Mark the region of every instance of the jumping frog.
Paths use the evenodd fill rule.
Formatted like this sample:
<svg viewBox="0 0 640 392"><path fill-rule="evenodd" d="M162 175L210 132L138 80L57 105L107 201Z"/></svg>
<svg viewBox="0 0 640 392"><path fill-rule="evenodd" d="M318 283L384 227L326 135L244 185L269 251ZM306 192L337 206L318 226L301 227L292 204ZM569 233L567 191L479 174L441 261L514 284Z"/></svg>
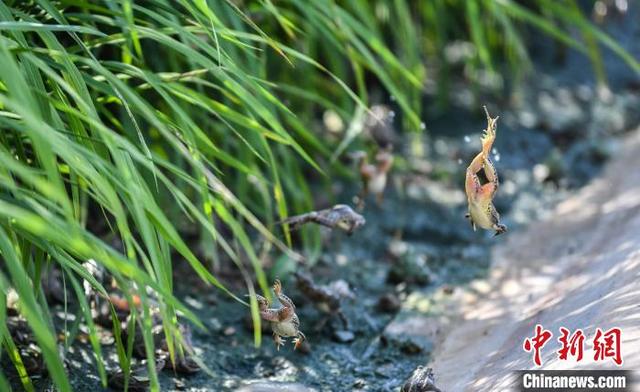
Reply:
<svg viewBox="0 0 640 392"><path fill-rule="evenodd" d="M494 236L501 234L507 231L507 227L500 223L500 217L492 201L497 192L499 183L498 179L497 172L489 156L496 136L496 124L499 117L492 118L485 105L488 124L481 138L482 146L481 152L477 154L467 169L466 174L465 189L468 200L468 212L466 216L470 221L474 230L478 226L484 229L491 230L495 230ZM482 185L477 173L483 170L488 182Z"/></svg>
<svg viewBox="0 0 640 392"><path fill-rule="evenodd" d="M362 226L366 223L364 217L354 211L350 206L339 204L331 208L317 211L313 211L303 214L290 217L282 221L281 224L290 224L292 230L296 230L302 225L311 222L331 228L338 228L344 230L350 235L358 228Z"/></svg>
<svg viewBox="0 0 640 392"><path fill-rule="evenodd" d="M272 327L273 335L277 350L286 342L281 337L295 337L293 341L294 345L294 349L298 349L306 337L299 329L300 324L299 319L295 312L295 306L291 300L282 291L281 283L277 278L272 288L275 294L281 304L281 308L269 308L269 303L267 299L259 295L256 295L258 302L260 314L263 319L270 322Z"/></svg>
<svg viewBox="0 0 640 392"><path fill-rule="evenodd" d="M393 164L394 157L391 151L392 146L388 144L388 147L379 151L375 156L376 164L372 164L368 163L368 155L363 151L357 151L351 156L358 161L358 167L363 186L360 196L361 204L370 192L375 196L377 204L380 205L382 202L387 182L388 174Z"/></svg>

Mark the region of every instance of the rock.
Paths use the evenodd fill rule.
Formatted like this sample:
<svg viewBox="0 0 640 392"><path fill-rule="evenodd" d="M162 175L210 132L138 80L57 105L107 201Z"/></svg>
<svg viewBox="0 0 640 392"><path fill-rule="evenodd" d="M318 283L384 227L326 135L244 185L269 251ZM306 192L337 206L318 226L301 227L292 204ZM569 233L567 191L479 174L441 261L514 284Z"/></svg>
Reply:
<svg viewBox="0 0 640 392"><path fill-rule="evenodd" d="M336 342L343 343L349 343L355 340L355 335L352 331L346 330L335 330L333 334L333 338Z"/></svg>
<svg viewBox="0 0 640 392"><path fill-rule="evenodd" d="M186 388L186 384L184 379L182 378L176 378L172 381L174 381L174 385L177 390L185 390Z"/></svg>
<svg viewBox="0 0 640 392"><path fill-rule="evenodd" d="M401 392L442 392L435 384L435 380L432 369L422 366L418 366L413 372L411 376L405 382L401 389Z"/></svg>
<svg viewBox="0 0 640 392"><path fill-rule="evenodd" d="M146 364L142 364L135 367L131 370L128 381L128 390L136 392L138 391L142 392L148 390L150 382L147 365ZM115 390L124 390L125 382L125 376L121 369L115 369L109 373L108 382L109 387ZM156 371L159 372L164 368L165 362L162 360L156 360Z"/></svg>
<svg viewBox="0 0 640 392"><path fill-rule="evenodd" d="M427 265L427 259L426 255L411 250L394 261L393 265L390 269L387 278L387 282L395 284L403 282L409 284L427 285L433 280L433 273Z"/></svg>
<svg viewBox="0 0 640 392"><path fill-rule="evenodd" d="M393 293L388 293L381 296L378 300L376 307L378 310L384 313L394 313L398 311L401 306L401 302L397 295Z"/></svg>
<svg viewBox="0 0 640 392"><path fill-rule="evenodd" d="M450 295L454 293L455 289L455 287L448 285L444 285L442 288L443 293L447 295Z"/></svg>
<svg viewBox="0 0 640 392"><path fill-rule="evenodd" d="M415 355L421 353L423 350L421 346L413 340L409 339L407 339L401 342L400 343L400 351L405 354L410 355Z"/></svg>

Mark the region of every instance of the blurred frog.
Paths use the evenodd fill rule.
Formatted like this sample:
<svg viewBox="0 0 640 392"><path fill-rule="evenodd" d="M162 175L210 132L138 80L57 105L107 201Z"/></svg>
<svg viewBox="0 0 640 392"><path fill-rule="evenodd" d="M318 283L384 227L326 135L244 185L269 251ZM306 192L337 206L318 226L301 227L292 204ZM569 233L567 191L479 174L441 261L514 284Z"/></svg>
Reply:
<svg viewBox="0 0 640 392"><path fill-rule="evenodd" d="M290 217L279 223L283 224L287 224L291 225L291 230L295 230L304 224L312 222L332 229L337 228L344 230L350 235L357 229L366 223L365 218L361 215L355 212L352 208L347 205L342 204L338 204L330 208L317 211L312 211L307 213Z"/></svg>
<svg viewBox="0 0 640 392"><path fill-rule="evenodd" d="M362 190L359 196L360 202L359 208L363 208L365 199L369 193L373 194L376 198L376 202L379 206L382 202L388 178L388 174L393 164L394 158L392 151L392 146L388 145L387 147L378 151L375 157L376 164L369 163L367 154L363 151L357 151L351 154L352 158L357 160L362 183Z"/></svg>
<svg viewBox="0 0 640 392"><path fill-rule="evenodd" d="M484 109L487 116L488 124L481 138L482 146L481 152L476 155L466 170L465 190L467 195L468 203L468 212L465 216L469 219L474 230L476 230L476 226L489 230L495 230L494 236L501 234L507 231L507 227L500 223L500 216L493 203L493 199L497 192L499 183L498 179L497 172L490 158L490 153L496 137L496 125L499 117L492 118L485 105ZM482 169L488 181L486 184L482 184L478 176L478 174Z"/></svg>

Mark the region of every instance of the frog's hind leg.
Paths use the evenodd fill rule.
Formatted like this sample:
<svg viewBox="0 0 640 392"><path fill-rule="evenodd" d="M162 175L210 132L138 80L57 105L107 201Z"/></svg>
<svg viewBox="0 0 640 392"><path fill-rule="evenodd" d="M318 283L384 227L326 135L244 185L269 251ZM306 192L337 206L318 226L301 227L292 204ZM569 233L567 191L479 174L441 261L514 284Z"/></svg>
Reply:
<svg viewBox="0 0 640 392"><path fill-rule="evenodd" d="M489 196L492 200L499 187L499 182L497 172L491 160L487 156L483 163L483 169L488 182L482 186L480 193Z"/></svg>
<svg viewBox="0 0 640 392"><path fill-rule="evenodd" d="M300 331L298 331L298 334L296 338L295 337L293 341L294 345L294 350L298 349L306 339L306 336Z"/></svg>
<svg viewBox="0 0 640 392"><path fill-rule="evenodd" d="M475 156L473 160L466 170L465 187L466 194L469 201L476 199L477 194L480 190L481 186L480 180L477 174L479 171L483 169L484 163L484 159L482 153L480 153Z"/></svg>

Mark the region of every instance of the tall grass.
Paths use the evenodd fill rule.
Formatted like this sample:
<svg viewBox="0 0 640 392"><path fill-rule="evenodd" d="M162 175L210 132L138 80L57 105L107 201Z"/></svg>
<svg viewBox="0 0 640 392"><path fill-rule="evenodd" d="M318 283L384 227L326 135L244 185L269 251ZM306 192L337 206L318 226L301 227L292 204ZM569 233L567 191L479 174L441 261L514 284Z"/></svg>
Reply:
<svg viewBox="0 0 640 392"><path fill-rule="evenodd" d="M393 96L403 112L405 130L420 130L422 87L429 71L424 64L437 64L451 40L471 40L476 49L469 66L496 72L505 60L515 69L528 61L523 22L587 53L600 70L597 41L613 49L638 70L639 66L613 41L593 27L573 2L541 1L538 8L529 8L512 1L374 1L288 0L234 1L230 0L0 1L0 250L3 262L0 271L0 342L20 375L27 373L6 325L5 295L12 287L19 295L19 311L27 321L40 348L53 381L61 391L70 391L52 321L39 279L53 263L63 271L70 294L78 299L78 318L87 323L98 375L106 386L105 367L97 332L80 282L85 281L105 297L108 291L86 270L85 261L93 259L111 273L125 294L138 293L143 304L140 311L131 307L139 326L150 326L149 303L157 300L172 358L181 338L176 326L178 314L201 326L196 316L174 296L173 259L183 258L198 277L250 308L256 327L260 322L254 295L248 303L215 277L215 266L228 259L243 273L248 293L254 293L254 280L266 294L268 286L257 243L264 243L290 258L301 259L291 248L290 234L274 226L274 221L314 206L305 171L329 174L330 166L318 164L327 161L333 150L310 124L321 110L333 109L345 120L370 103L371 86ZM127 371L131 363L130 343L116 340L120 366ZM194 232L208 252L195 252L185 236ZM592 45L584 47L562 26L574 26ZM155 352L149 328L142 328L149 358ZM159 389L153 361L148 362L152 388ZM437 79L446 86L446 69L440 65ZM24 389L34 390L29 377L21 377ZM0 372L0 389L6 390L6 376ZM260 328L256 328L255 345L260 344ZM105 231L117 240L115 244L106 238Z"/></svg>

